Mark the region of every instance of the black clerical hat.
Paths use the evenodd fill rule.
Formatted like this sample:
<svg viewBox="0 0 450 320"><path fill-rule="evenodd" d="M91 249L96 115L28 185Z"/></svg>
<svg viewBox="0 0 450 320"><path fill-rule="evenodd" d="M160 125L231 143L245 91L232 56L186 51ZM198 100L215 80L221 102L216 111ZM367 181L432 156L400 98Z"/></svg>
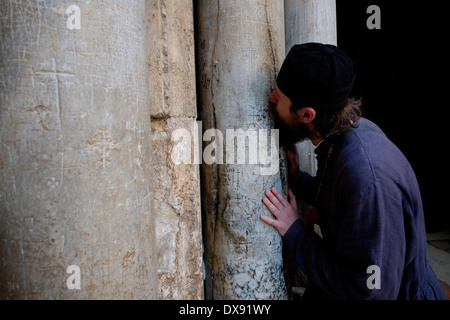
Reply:
<svg viewBox="0 0 450 320"><path fill-rule="evenodd" d="M293 46L284 61L277 78L277 84L279 89L298 107L311 107L317 110L324 111L335 111L343 108L346 104L354 84L356 73L356 68L351 58L344 52L333 45L317 43L307 43Z"/></svg>

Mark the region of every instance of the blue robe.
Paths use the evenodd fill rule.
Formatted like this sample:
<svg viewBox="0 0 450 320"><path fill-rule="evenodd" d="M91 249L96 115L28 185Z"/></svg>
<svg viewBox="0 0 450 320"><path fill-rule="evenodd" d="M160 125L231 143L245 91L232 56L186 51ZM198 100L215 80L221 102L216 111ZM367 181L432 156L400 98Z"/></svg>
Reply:
<svg viewBox="0 0 450 320"><path fill-rule="evenodd" d="M302 200L315 206L323 239L299 219L292 225L283 238L292 256L304 273L330 297L341 299L446 299L445 294L427 259L427 244L423 211L419 187L413 170L404 155L385 135L375 124L366 119L361 119L359 128L347 130L336 140L327 166L319 198L315 201L318 185L333 138L325 139L316 149L318 168L317 177L313 177L303 171L302 179L296 182L294 192Z"/></svg>

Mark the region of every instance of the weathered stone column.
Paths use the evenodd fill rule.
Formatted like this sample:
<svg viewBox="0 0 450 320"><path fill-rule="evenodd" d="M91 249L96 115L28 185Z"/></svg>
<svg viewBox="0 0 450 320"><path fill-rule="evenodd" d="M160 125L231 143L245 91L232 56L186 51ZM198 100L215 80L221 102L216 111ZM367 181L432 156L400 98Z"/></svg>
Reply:
<svg viewBox="0 0 450 320"><path fill-rule="evenodd" d="M273 186L282 189L279 169L278 147L272 148L270 153L263 137L270 142L276 135L269 130L273 127L268 108L268 98L275 85L276 74L285 55L283 0L247 0L211 1L198 1L197 13L198 25L199 78L204 147L202 172L203 176L203 196L206 278L206 297L216 299L286 299L286 292L282 268L281 239L276 230L259 220L260 213L270 214L261 202L265 190ZM271 154L270 167L262 155ZM246 156L242 157L242 150L246 151ZM249 141L246 145L245 134Z"/></svg>
<svg viewBox="0 0 450 320"><path fill-rule="evenodd" d="M290 50L293 45L309 42L319 42L337 45L336 8L335 0L285 0L285 11L286 53ZM308 140L297 145L299 153L299 158L301 169L315 175L317 169L317 165L314 152L315 146Z"/></svg>
<svg viewBox="0 0 450 320"><path fill-rule="evenodd" d="M154 189L154 208L156 215L158 298L163 299L200 299L204 298L203 281L203 260L201 218L199 161L194 161L194 138L198 135L196 124L197 110L195 66L195 53L193 11L192 0L151 0L148 18L149 36L148 44L150 60L150 92L152 127L152 147L155 151L152 158ZM190 159L184 163L175 163L176 155L181 143L177 133L183 134L191 146L182 150Z"/></svg>
<svg viewBox="0 0 450 320"><path fill-rule="evenodd" d="M333 44L337 44L336 13L336 7L335 0L285 0L285 22L286 44L286 52L287 54L293 45L309 42L319 42ZM315 146L308 140L297 144L299 155L300 169L315 176L317 169L317 165L316 156L314 152ZM298 268L295 264L292 263L286 267L286 277L293 293L295 287L305 286L306 276ZM300 214L306 214L310 209L310 207L298 200ZM320 235L320 228L315 224L315 231Z"/></svg>
<svg viewBox="0 0 450 320"><path fill-rule="evenodd" d="M285 15L286 37L286 48L289 49L295 44L299 44L309 42L321 42L336 45L337 41L336 16L336 7L335 0L285 0Z"/></svg>
<svg viewBox="0 0 450 320"><path fill-rule="evenodd" d="M75 1L76 5L59 1L17 1L0 3L0 165L0 299L136 299L157 298L154 219L151 207L152 187L149 95L146 35L146 1L124 0L98 1Z"/></svg>

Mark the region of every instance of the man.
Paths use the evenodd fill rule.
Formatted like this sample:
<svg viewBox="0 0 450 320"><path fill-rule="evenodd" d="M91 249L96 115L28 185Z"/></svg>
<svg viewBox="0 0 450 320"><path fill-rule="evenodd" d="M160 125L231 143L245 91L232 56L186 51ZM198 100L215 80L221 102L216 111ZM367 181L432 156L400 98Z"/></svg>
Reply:
<svg viewBox="0 0 450 320"><path fill-rule="evenodd" d="M261 215L262 220L277 229L298 265L310 279L305 295L305 299L446 299L445 294L427 259L427 247L421 196L415 175L406 158L375 124L361 117L360 102L349 97L355 79L356 71L352 60L335 46L314 43L293 46L286 58L278 75L275 90L271 96L276 125L280 130L281 142L288 145L309 138L317 148L318 171L315 178L299 170L296 147L291 147L288 152L290 189L289 201L275 188L266 191L263 201L275 218ZM318 236L307 221L299 218L295 195L312 206L316 216L314 221L320 225L322 237Z"/></svg>

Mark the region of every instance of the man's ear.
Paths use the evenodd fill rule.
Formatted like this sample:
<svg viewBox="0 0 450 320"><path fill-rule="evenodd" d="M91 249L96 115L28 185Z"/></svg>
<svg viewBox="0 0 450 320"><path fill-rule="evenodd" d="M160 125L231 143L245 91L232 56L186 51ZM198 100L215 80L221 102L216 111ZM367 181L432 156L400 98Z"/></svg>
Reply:
<svg viewBox="0 0 450 320"><path fill-rule="evenodd" d="M316 116L316 112L313 108L309 107L304 107L306 108L302 108L296 111L297 117L297 118L301 123L305 123L306 124L310 123L314 120Z"/></svg>

